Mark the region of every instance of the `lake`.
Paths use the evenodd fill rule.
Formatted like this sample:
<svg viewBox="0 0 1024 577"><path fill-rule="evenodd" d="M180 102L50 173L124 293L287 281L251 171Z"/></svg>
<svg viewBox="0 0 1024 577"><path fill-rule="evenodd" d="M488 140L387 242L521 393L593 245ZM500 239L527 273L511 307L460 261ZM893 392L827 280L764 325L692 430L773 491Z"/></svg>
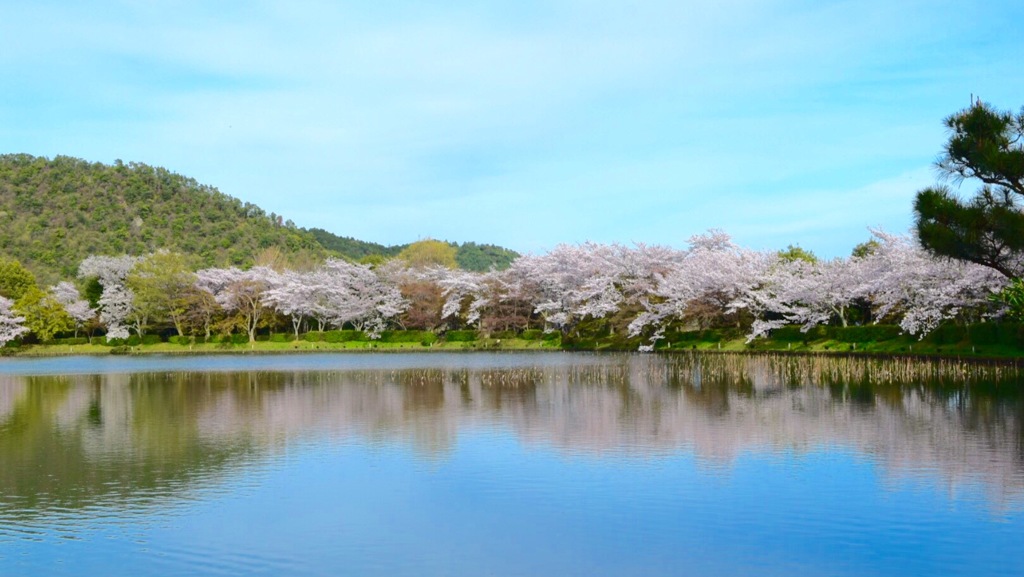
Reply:
<svg viewBox="0 0 1024 577"><path fill-rule="evenodd" d="M1024 526L1024 377L1018 367L923 360L683 354L422 353L189 357L73 357L46 359L0 359L0 575L453 575L802 575L1024 575Z"/></svg>

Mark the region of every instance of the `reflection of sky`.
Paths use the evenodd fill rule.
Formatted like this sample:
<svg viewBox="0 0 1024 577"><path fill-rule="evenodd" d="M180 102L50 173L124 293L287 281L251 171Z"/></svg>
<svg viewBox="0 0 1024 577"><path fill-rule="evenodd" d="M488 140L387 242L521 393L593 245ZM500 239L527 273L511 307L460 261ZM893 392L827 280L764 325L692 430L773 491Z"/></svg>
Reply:
<svg viewBox="0 0 1024 577"><path fill-rule="evenodd" d="M409 575L958 575L1013 575L1024 569L1015 551L1024 522L1019 513L995 519L968 498L949 499L934 484L885 488L876 464L841 449L803 454L751 452L738 459L728 477L706 472L687 451L649 461L568 455L541 448L525 448L508 431L479 429L463 436L457 449L443 462L426 462L408 447L318 440L298 444L269 461L222 480L235 489L201 494L160 514L93 510L73 520L80 528L67 540L44 527L38 541L0 542L0 566L24 574L164 575L169 574Z"/></svg>

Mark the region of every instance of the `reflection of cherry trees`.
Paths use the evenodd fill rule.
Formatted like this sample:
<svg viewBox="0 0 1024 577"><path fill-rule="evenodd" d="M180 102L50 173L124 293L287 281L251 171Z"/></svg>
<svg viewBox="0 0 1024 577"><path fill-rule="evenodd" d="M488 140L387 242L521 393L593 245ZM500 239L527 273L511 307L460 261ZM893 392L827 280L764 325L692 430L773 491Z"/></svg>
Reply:
<svg viewBox="0 0 1024 577"><path fill-rule="evenodd" d="M670 356L624 355L593 357L547 355L543 357L503 355L477 357L473 365L432 355L426 367L404 361L389 365L394 356L371 368L322 372L170 372L52 377L0 376L0 449L12 451L0 459L68 454L37 443L78 441L85 460L110 466L110 459L123 455L125 467L167 450L161 443L188 440L189 446L217 447L252 446L272 451L292 439L329 436L343 441L408 444L435 460L454 452L463 436L490 429L512 432L519 442L568 454L644 458L683 453L727 467L747 453L811 453L823 447L841 447L879 463L894 478L932 470L952 487L982 484L996 508L1024 506L1024 456L1019 449L1024 428L1021 398L985 393L1000 387L975 387L979 383L1016 384L1020 372L1007 367L966 367L956 362L926 363L858 358L798 358L781 356L695 355ZM50 439L37 422L25 421L27 415L55 428ZM0 480L17 478L18 467L0 472ZM20 415L19 428L1 426L14 414ZM63 467L65 482L70 469L62 461L44 469ZM170 441L160 437L168 430L176 431Z"/></svg>

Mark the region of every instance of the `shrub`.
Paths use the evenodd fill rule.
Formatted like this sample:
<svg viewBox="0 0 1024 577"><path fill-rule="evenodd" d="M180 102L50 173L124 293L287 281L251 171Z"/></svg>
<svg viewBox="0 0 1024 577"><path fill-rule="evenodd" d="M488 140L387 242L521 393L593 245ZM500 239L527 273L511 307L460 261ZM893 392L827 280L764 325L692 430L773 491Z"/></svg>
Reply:
<svg viewBox="0 0 1024 577"><path fill-rule="evenodd" d="M476 330L452 330L445 333L445 340L449 342L471 342L477 340L478 334Z"/></svg>
<svg viewBox="0 0 1024 577"><path fill-rule="evenodd" d="M422 342L426 340L433 343L432 339L436 340L436 335L429 331L405 330L403 331L382 331L380 339L381 342L396 343L411 343Z"/></svg>
<svg viewBox="0 0 1024 577"><path fill-rule="evenodd" d="M890 325L863 325L865 326L832 327L828 334L835 340L847 343L863 343L884 341L899 338L902 332L901 327Z"/></svg>
<svg viewBox="0 0 1024 577"><path fill-rule="evenodd" d="M950 324L945 324L940 326L932 332L927 335L924 340L937 345L952 344L956 344L964 339L966 332L966 327Z"/></svg>
<svg viewBox="0 0 1024 577"><path fill-rule="evenodd" d="M141 344L148 345L159 344L163 342L162 338L158 335L154 334L144 335L140 340Z"/></svg>
<svg viewBox="0 0 1024 577"><path fill-rule="evenodd" d="M70 337L68 338L54 339L51 344L66 345L82 345L89 344L90 340L86 337Z"/></svg>
<svg viewBox="0 0 1024 577"><path fill-rule="evenodd" d="M664 338L658 341L659 344L663 342L672 343L687 342L691 342L700 340L702 331L669 331L665 333Z"/></svg>
<svg viewBox="0 0 1024 577"><path fill-rule="evenodd" d="M539 329L528 329L521 332L520 338L527 340L540 340L544 339L545 335L544 331Z"/></svg>
<svg viewBox="0 0 1024 577"><path fill-rule="evenodd" d="M804 340L807 338L807 334L801 331L799 326L790 325L778 328L771 331L770 336L772 340L784 342L799 342Z"/></svg>
<svg viewBox="0 0 1024 577"><path fill-rule="evenodd" d="M1001 326L997 323L981 323L968 326L967 331L970 341L974 344L992 345L1001 342Z"/></svg>
<svg viewBox="0 0 1024 577"><path fill-rule="evenodd" d="M292 333L274 333L269 336L269 341L277 343L290 342L295 341L295 335Z"/></svg>
<svg viewBox="0 0 1024 577"><path fill-rule="evenodd" d="M829 327L822 325L817 326L813 327L804 333L803 342L807 342L815 340L823 340L830 337ZM899 334L898 328L896 334Z"/></svg>
<svg viewBox="0 0 1024 577"><path fill-rule="evenodd" d="M590 350L594 350L598 348L598 343L596 339L590 338L568 338L562 340L562 348L569 350L578 350L583 351Z"/></svg>
<svg viewBox="0 0 1024 577"><path fill-rule="evenodd" d="M378 338L380 342L394 343L407 342L411 340L415 340L415 337L418 333L418 331L385 330L381 332Z"/></svg>
<svg viewBox="0 0 1024 577"><path fill-rule="evenodd" d="M323 333L319 332L312 331L305 333L302 337L304 341L309 342L321 342L323 338Z"/></svg>
<svg viewBox="0 0 1024 577"><path fill-rule="evenodd" d="M1018 347L1024 347L1024 325L1019 324L1015 325L1009 325L1003 343Z"/></svg>
<svg viewBox="0 0 1024 577"><path fill-rule="evenodd" d="M141 344L142 340L138 335L131 335L125 340L125 344L130 347L137 346Z"/></svg>
<svg viewBox="0 0 1024 577"><path fill-rule="evenodd" d="M322 341L330 343L338 343L358 341L367 341L368 337L362 331L350 330L330 330L322 333Z"/></svg>
<svg viewBox="0 0 1024 577"><path fill-rule="evenodd" d="M247 344L249 341L248 334L244 333L239 333L231 335L230 342L233 344Z"/></svg>

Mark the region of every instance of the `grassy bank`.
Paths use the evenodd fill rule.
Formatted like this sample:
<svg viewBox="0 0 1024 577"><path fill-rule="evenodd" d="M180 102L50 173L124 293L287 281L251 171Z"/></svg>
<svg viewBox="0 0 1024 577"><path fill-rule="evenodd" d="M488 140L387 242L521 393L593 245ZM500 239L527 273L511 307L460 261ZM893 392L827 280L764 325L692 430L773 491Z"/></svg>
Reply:
<svg viewBox="0 0 1024 577"><path fill-rule="evenodd" d="M46 356L92 354L217 354L246 353L435 351L556 350L579 351L636 351L643 342L640 338L624 339L609 335L560 337L538 331L482 335L474 331L451 331L441 336L422 331L387 331L377 340L356 331L326 331L303 335L297 339L291 334L261 335L253 344L240 335L202 339L171 337L168 341L155 336L109 342L102 338L63 339L44 344L15 344L4 349L5 354L15 356ZM739 330L717 330L668 332L656 349L665 352L687 350L734 352L782 352L828 354L918 355L975 358L1024 358L1024 325L986 323L975 325L941 327L923 339L901 333L898 327L887 326L841 327L818 327L806 333L793 326L775 330L770 336L748 343Z"/></svg>
<svg viewBox="0 0 1024 577"><path fill-rule="evenodd" d="M982 323L971 325L949 325L941 327L921 339L912 335L904 334L895 326L875 325L856 327L818 327L805 333L797 327L786 327L773 331L771 336L746 343L746 338L736 332L722 331L697 331L669 334L665 342L660 344L659 350L785 351L799 353L822 353L941 356L952 357L1001 358L1024 357L1024 326L1015 324Z"/></svg>
<svg viewBox="0 0 1024 577"><path fill-rule="evenodd" d="M208 343L203 339L174 339L167 341L156 338L118 340L108 344L103 338L82 339L65 339L43 344L21 344L4 348L4 354L12 356L106 355L111 354L223 354L317 352L379 352L402 351L406 352L508 350L559 350L558 339L481 337L476 335L456 335L455 339L448 340L417 331L392 331L380 339L371 339L360 336L337 335L351 331L330 331L323 333L312 333L296 340L290 335L264 335L255 342L237 338L217 338Z"/></svg>

